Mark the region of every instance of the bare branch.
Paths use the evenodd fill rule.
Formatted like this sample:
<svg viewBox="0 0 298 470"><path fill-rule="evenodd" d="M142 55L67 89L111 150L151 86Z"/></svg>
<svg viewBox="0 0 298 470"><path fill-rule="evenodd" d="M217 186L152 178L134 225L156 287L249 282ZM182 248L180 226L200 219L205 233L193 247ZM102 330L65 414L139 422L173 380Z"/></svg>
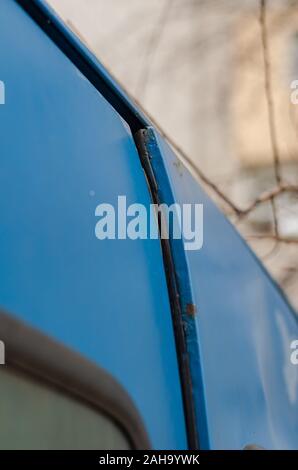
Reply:
<svg viewBox="0 0 298 470"><path fill-rule="evenodd" d="M270 234L250 234L252 235L248 235L245 237L248 241L249 239L256 240L272 240L276 241L280 243L287 244L298 244L298 238L294 237L289 237L277 236Z"/></svg>
<svg viewBox="0 0 298 470"><path fill-rule="evenodd" d="M164 0L164 4L162 7L161 13L159 19L153 29L144 58L144 64L141 70L136 89L137 96L142 96L144 97L146 92L150 74L149 73L152 67L154 54L158 47L164 31L172 6L173 0Z"/></svg>
<svg viewBox="0 0 298 470"><path fill-rule="evenodd" d="M277 139L277 136L275 122L275 106L273 96L272 81L270 59L268 39L267 22L267 0L260 0L260 19L261 33L263 56L264 64L265 86L265 92L267 104L268 112L268 119L270 135L274 164L275 177L277 184L281 183L280 157Z"/></svg>
<svg viewBox="0 0 298 470"><path fill-rule="evenodd" d="M256 207L263 203L271 201L282 194L287 193L291 193L295 194L296 192L298 195L298 186L289 184L280 183L280 185L268 191L266 191L262 193L245 209L239 209L240 214L240 217L242 217L253 211Z"/></svg>
<svg viewBox="0 0 298 470"><path fill-rule="evenodd" d="M279 236L279 227L277 213L276 206L276 202L274 197L272 197L270 201L271 201L271 204L273 216L273 224L274 234L277 239Z"/></svg>

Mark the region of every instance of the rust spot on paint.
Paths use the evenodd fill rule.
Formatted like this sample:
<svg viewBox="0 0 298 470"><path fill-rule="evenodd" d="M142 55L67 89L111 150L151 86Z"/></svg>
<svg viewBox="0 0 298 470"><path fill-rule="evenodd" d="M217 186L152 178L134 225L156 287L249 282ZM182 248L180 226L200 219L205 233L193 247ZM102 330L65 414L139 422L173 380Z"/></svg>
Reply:
<svg viewBox="0 0 298 470"><path fill-rule="evenodd" d="M194 317L196 315L197 311L196 305L192 304L193 303L190 303L186 304L186 311L187 315L192 316L190 317Z"/></svg>

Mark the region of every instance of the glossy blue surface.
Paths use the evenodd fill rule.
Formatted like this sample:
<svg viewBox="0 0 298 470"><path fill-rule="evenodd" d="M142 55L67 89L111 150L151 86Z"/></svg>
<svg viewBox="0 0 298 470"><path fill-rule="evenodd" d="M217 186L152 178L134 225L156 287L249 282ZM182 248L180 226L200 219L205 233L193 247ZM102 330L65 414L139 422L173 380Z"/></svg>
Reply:
<svg viewBox="0 0 298 470"><path fill-rule="evenodd" d="M189 173L177 159L168 145L153 131L148 132L147 146L159 188L160 197L164 202L199 203L204 204L204 244L200 251L184 251L181 241L173 240L172 247L180 288L184 312L186 303L193 302L198 307L195 319L185 316L188 334L188 346L191 359L193 381L195 389L198 423L202 448L218 449L240 449L249 444L257 444L268 449L294 449L298 447L298 368L290 363L291 341L298 337L298 326L297 317L258 261L236 231L209 199Z"/></svg>
<svg viewBox="0 0 298 470"><path fill-rule="evenodd" d="M127 203L140 202L146 206L150 204L149 192L129 128L101 95L22 9L12 0L0 0L0 50L1 78L6 84L6 104L0 108L1 151L0 162L0 306L71 347L108 370L126 389L139 409L155 448L187 448L180 387L170 308L159 240L111 240L99 241L95 236L95 208L101 202L116 203L118 195L127 195Z"/></svg>

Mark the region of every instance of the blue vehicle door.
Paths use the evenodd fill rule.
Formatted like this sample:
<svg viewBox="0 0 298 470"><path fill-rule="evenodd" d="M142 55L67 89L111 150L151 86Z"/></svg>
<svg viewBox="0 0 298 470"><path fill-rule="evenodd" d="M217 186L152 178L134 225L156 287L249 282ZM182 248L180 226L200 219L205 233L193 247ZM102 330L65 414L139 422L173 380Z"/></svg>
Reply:
<svg viewBox="0 0 298 470"><path fill-rule="evenodd" d="M183 448L187 447L181 391L170 306L161 248L159 240L98 240L95 235L97 205L103 203L117 205L118 196L126 195L127 204L140 203L148 208L151 201L149 190L129 126L102 95L15 0L0 0L0 78L5 87L5 104L0 106L0 307L105 368L126 389L142 417L154 448Z"/></svg>

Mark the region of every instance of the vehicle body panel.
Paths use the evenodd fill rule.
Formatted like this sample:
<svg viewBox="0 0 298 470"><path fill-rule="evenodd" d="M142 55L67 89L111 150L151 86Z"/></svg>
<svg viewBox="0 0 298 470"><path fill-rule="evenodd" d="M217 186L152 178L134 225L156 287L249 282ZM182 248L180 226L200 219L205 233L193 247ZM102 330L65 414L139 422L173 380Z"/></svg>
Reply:
<svg viewBox="0 0 298 470"><path fill-rule="evenodd" d="M298 441L298 368L291 363L291 343L298 335L298 318L266 271L231 224L220 212L184 166L177 158L170 147L156 131L149 129L144 138L162 202L185 204L204 204L204 240L202 250L185 251L182 240L171 240L172 251L175 262L187 335L201 444L202 448L221 449L243 449L246 445L255 444L268 449L296 449ZM193 314L189 315L186 308L190 304L194 306Z"/></svg>
<svg viewBox="0 0 298 470"><path fill-rule="evenodd" d="M1 227L0 234L0 306L107 369L123 385L134 401L142 416L154 447L165 448L185 448L187 444L173 329L161 249L159 240L98 240L95 235L95 207L102 202L117 205L117 195L126 195L128 204L138 202L148 207L151 201L149 191L129 127L113 108L16 2L11 0L2 0L0 7L0 50L1 76L6 85L6 104L0 108L1 149L0 196Z"/></svg>

